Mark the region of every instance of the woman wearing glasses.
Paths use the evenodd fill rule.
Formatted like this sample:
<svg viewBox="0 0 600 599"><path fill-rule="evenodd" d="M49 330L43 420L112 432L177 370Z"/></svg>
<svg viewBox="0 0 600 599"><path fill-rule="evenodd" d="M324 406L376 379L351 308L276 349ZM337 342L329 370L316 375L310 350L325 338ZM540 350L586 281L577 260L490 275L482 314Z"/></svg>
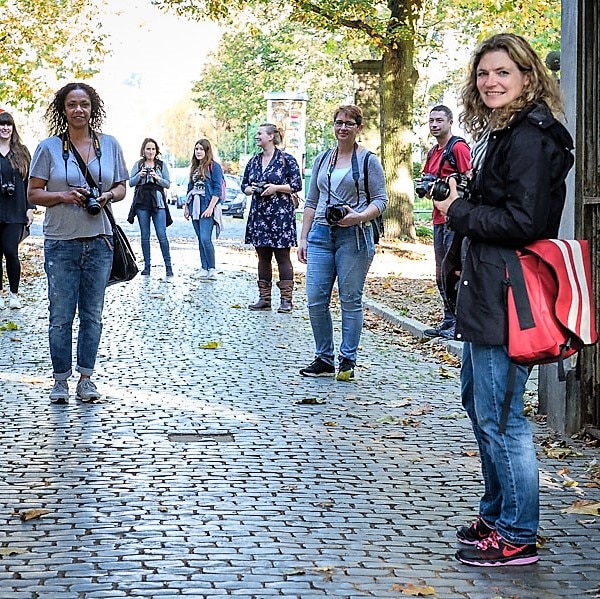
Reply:
<svg viewBox="0 0 600 599"><path fill-rule="evenodd" d="M292 291L294 287L294 272L289 249L296 246L296 219L295 208L291 193L302 189L302 179L296 159L278 148L282 141L281 131L270 123L263 123L256 133L256 143L262 150L247 163L242 180L242 188L246 195L252 195L246 230L246 242L253 245L258 255L258 301L248 306L249 310L271 310L271 288L273 276L271 264L274 255L279 272L279 281L277 285L281 294L281 303L277 312L292 312Z"/></svg>
<svg viewBox="0 0 600 599"><path fill-rule="evenodd" d="M45 269L48 281L49 313L49 342L55 383L49 397L52 403L67 403L69 396L68 380L72 373L72 331L75 314L79 316L76 370L81 374L76 390L76 397L84 402L98 399L100 394L90 378L93 372L102 329L102 314L105 290L111 270L113 254L111 226L103 208L108 202L121 200L125 197L128 172L120 146L114 137L99 132L105 117L104 105L94 88L84 83L69 83L58 91L46 112L46 118L52 136L42 141L37 148L31 162L28 198L31 203L45 207L44 234Z"/></svg>
<svg viewBox="0 0 600 599"><path fill-rule="evenodd" d="M21 271L21 267L18 254L18 246L23 233L24 226L30 225L33 220L33 206L26 200L28 171L31 158L28 149L22 142L15 125L12 115L3 111L0 115L0 308L4 307L2 256L6 259L6 270L9 284L8 307L12 309L18 309L22 306L18 294Z"/></svg>
<svg viewBox="0 0 600 599"><path fill-rule="evenodd" d="M362 127L362 110L355 105L342 105L335 111L333 123L337 146L320 154L315 159L309 192L305 205L301 237L298 248L298 259L307 265L306 286L310 319L316 346L315 359L310 365L300 370L300 375L312 377L331 376L335 375L333 332L330 304L333 286L337 277L342 319L342 339L339 351L337 381L354 381L354 370L363 321L362 299L364 283L375 252L372 220L382 214L388 204L383 170L378 158L357 143ZM365 186L365 172L368 178L368 198Z"/></svg>

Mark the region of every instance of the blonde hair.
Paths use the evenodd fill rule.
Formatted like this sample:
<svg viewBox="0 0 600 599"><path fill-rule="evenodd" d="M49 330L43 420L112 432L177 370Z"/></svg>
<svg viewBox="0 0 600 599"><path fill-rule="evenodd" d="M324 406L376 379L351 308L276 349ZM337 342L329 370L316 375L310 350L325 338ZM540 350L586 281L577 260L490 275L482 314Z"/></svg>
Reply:
<svg viewBox="0 0 600 599"><path fill-rule="evenodd" d="M461 89L462 111L459 117L459 121L465 130L477 141L489 127L504 128L514 115L532 103L545 102L555 115L562 115L564 110L562 97L557 81L552 78L541 60L530 45L523 37L513 34L504 33L492 36L480 44L475 50L470 62L468 77ZM492 110L485 105L477 88L477 72L480 61L485 54L500 50L505 51L522 73L526 74L528 80L519 97L504 108Z"/></svg>
<svg viewBox="0 0 600 599"><path fill-rule="evenodd" d="M283 134L282 130L275 125L271 123L262 123L258 128L265 128L268 134L273 136L273 142L275 146L281 145L283 140Z"/></svg>

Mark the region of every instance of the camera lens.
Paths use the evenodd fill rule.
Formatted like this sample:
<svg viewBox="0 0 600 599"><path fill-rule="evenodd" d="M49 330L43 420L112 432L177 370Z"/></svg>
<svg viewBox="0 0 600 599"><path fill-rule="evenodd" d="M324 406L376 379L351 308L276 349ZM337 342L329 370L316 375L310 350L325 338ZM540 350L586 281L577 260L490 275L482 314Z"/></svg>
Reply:
<svg viewBox="0 0 600 599"><path fill-rule="evenodd" d="M89 215L95 216L99 214L102 208L101 207L100 203L94 198L89 198L86 203L86 209Z"/></svg>
<svg viewBox="0 0 600 599"><path fill-rule="evenodd" d="M346 216L347 212L343 205L333 205L326 208L325 216L326 220L330 225L334 225L338 223L342 219Z"/></svg>

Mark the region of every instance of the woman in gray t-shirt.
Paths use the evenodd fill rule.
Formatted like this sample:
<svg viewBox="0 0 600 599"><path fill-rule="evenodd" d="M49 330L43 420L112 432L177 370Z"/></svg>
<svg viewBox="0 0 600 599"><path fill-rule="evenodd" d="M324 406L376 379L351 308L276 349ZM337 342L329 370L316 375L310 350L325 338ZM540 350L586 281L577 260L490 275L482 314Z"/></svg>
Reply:
<svg viewBox="0 0 600 599"><path fill-rule="evenodd" d="M69 83L57 92L45 115L52 136L42 141L37 148L31 161L28 200L33 204L45 207L44 234L45 269L48 280L49 314L49 342L55 382L49 398L54 403L67 403L69 396L68 380L72 373L72 331L75 314L79 315L76 369L80 375L75 397L85 402L102 397L90 378L93 372L102 328L102 316L105 288L111 271L113 251L111 225L102 208L111 201L120 201L125 197L128 174L120 146L113 137L98 132L105 115L103 103L94 88L84 83Z"/></svg>

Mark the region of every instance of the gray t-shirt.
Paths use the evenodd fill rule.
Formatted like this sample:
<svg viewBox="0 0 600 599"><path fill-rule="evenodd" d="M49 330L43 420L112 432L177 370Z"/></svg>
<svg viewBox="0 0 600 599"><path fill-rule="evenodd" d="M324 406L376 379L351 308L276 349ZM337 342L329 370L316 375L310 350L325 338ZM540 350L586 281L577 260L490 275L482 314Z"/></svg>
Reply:
<svg viewBox="0 0 600 599"><path fill-rule="evenodd" d="M66 191L75 187L87 187L86 180L72 152L69 152L66 162L63 157L62 142L59 136L53 136L42 141L35 150L30 167L30 176L46 181L46 191ZM112 235L112 229L103 209L98 215L89 215L86 209L77 205L60 203L54 206L46 207L43 229L45 239L65 240L102 235ZM102 191L109 191L115 183L127 181L129 177L121 147L114 137L106 134L98 134L101 152ZM88 169L94 181L99 182L100 171L98 158L92 150Z"/></svg>
<svg viewBox="0 0 600 599"><path fill-rule="evenodd" d="M340 204L347 204L358 212L362 212L366 209L368 204L364 187L364 173L363 168L365 156L367 150L361 147L357 152L357 158L359 175L358 186L359 191L358 198L351 168L335 169L332 174L331 181L331 189L329 189L329 179L328 174L330 153L331 149L316 156L313 166L313 171L308 194L305 205L316 210L314 222L326 224L325 214L328 198L330 205ZM388 202L383 169L377 157L371 153L368 159L368 167L369 191L372 204L376 205L382 214L385 210Z"/></svg>

